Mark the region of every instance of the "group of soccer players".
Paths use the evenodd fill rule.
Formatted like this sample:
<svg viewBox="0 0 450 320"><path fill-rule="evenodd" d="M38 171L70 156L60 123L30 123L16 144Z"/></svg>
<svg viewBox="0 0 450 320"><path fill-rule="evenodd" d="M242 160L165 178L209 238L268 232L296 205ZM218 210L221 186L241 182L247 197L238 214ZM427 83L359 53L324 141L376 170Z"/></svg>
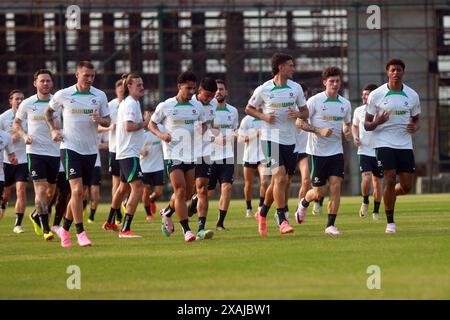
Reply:
<svg viewBox="0 0 450 320"><path fill-rule="evenodd" d="M139 100L144 94L144 82L137 73L126 74L116 82L116 98L108 103L105 93L94 87L95 69L89 61L81 61L76 67L76 84L52 94L53 80L51 72L42 68L33 75L36 94L26 99L21 91L13 90L9 97L11 108L0 116L0 150L5 154L0 159L4 170L0 170L1 218L14 183L17 191L15 234L23 232L21 225L26 205L26 185L30 174L35 190L35 210L29 215L35 231L47 241L59 236L63 248L72 246L70 228L75 221L77 243L81 246L93 245L83 226L83 208L86 204L87 189L91 186L91 211L88 222L94 222L100 177L99 134L109 132L109 167L112 178L112 194L111 209L102 229L117 232L120 238L142 237L131 230L131 224L141 199L149 221L156 212L155 201L162 196L165 171L173 191L168 206L159 211L162 219L161 230L169 238L175 231L173 213L177 215L186 242L213 238L214 232L206 227L210 199L220 183L219 211L215 229L219 231L226 230L224 223L230 203L235 165L241 160L244 167L244 196L247 206L246 217L256 217L260 236L267 237L267 216L273 203L276 209L275 218L281 235L295 232L289 221L288 202L292 178L297 172L302 176L294 221L304 224L308 206L314 201L314 213L320 212L328 181L329 190L327 234L340 235L335 223L340 204L341 186L344 176L343 137L357 146L362 177L361 188L363 199L359 215L364 218L369 212L369 195L372 181L374 193L373 218L379 220L379 207L383 196L387 220L386 233L395 233L394 212L396 196L410 192L415 170L411 135L419 129L420 102L416 92L402 82L406 64L395 58L386 64L388 82L381 86L371 85L364 87L362 94L363 105L355 109L353 119L351 103L339 94L344 76L338 67L326 67L321 74L325 90L306 99L303 87L292 80L295 70L293 58L283 52L272 55L272 70L274 77L255 89L245 109L246 116L239 122L237 109L227 103L228 91L224 80L205 77L199 83L194 73L189 70L180 74L177 82L178 94L142 112ZM252 202L253 179L257 171L260 179L258 211L253 215ZM236 161L235 146L237 142L244 145L243 158ZM194 234L188 221L195 213L198 218L198 229ZM50 228L49 215L55 203L55 218Z"/></svg>

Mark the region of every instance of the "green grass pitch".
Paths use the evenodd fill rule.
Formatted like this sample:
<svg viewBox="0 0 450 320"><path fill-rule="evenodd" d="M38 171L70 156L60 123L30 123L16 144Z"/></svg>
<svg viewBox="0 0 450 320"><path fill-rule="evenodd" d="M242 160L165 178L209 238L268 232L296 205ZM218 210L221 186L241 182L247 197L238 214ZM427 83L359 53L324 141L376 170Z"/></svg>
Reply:
<svg viewBox="0 0 450 320"><path fill-rule="evenodd" d="M336 225L344 234L337 239L324 234L326 215L312 216L310 208L304 225L295 225L295 234L280 236L276 227L272 208L268 222L268 236L265 240L258 235L256 220L245 218L245 201L233 200L225 224L231 231L216 232L212 240L184 243L180 225L176 223L176 231L169 239L161 234L159 216L151 222L146 222L141 204L133 222L133 230L145 237L141 239L119 239L115 232L101 230L101 224L110 208L108 204L100 205L94 225L84 224L94 245L89 248L79 248L75 240L75 226L71 229L73 246L67 249L60 247L59 238L49 243L34 234L32 226L27 217L23 218L25 233L17 235L12 232L14 220L13 207L9 207L5 216L0 222L0 299L262 299L450 299L450 194L435 195L411 195L398 198L396 212L397 234L385 234L385 216L378 222L369 217L362 219L357 215L361 197L343 197ZM81 289L68 290L66 282L71 275L66 272L69 265L79 265ZM370 265L380 266L381 289L368 290L367 280L373 274L366 272ZM207 227L214 228L217 217L217 201L211 201ZM290 199L291 222L296 200ZM197 219L195 215L191 221L192 230L196 231Z"/></svg>

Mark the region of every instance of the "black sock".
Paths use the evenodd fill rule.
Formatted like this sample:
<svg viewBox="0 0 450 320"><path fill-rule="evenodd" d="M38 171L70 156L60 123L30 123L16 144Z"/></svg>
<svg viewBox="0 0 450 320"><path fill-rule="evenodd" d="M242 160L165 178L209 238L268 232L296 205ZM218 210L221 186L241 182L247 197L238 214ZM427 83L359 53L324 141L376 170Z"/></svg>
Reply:
<svg viewBox="0 0 450 320"><path fill-rule="evenodd" d="M324 197L321 197L323 198L319 198L319 199L315 201L317 202L321 205L319 206L323 206Z"/></svg>
<svg viewBox="0 0 450 320"><path fill-rule="evenodd" d="M363 196L363 203L365 204L369 204L369 196Z"/></svg>
<svg viewBox="0 0 450 320"><path fill-rule="evenodd" d="M387 219L387 223L394 223L394 210L385 210Z"/></svg>
<svg viewBox="0 0 450 320"><path fill-rule="evenodd" d="M120 206L117 210L116 208L115 215L119 223L121 223L123 218L122 211L121 213L121 208ZM114 224L114 219L113 222Z"/></svg>
<svg viewBox="0 0 450 320"><path fill-rule="evenodd" d="M306 208L309 206L310 202L306 201L306 200L304 197L301 201L302 206Z"/></svg>
<svg viewBox="0 0 450 320"><path fill-rule="evenodd" d="M191 216L196 213L197 213L197 210L198 198L197 194L194 194L191 199L191 201L189 205L188 206L188 215Z"/></svg>
<svg viewBox="0 0 450 320"><path fill-rule="evenodd" d="M289 212L289 209L287 204L284 208L286 212Z"/></svg>
<svg viewBox="0 0 450 320"><path fill-rule="evenodd" d="M176 209L171 208L170 205L171 204L169 204L164 211L164 215L167 217L171 217L174 214L175 210Z"/></svg>
<svg viewBox="0 0 450 320"><path fill-rule="evenodd" d="M128 214L128 212L125 216L124 221L122 228L122 232L130 231L132 219L133 219L134 215Z"/></svg>
<svg viewBox="0 0 450 320"><path fill-rule="evenodd" d="M199 217L198 226L198 231L203 230L205 229L206 219L206 217Z"/></svg>
<svg viewBox="0 0 450 320"><path fill-rule="evenodd" d="M227 210L219 210L219 215L217 223L217 226L221 226L222 228L224 226L224 222L227 212Z"/></svg>
<svg viewBox="0 0 450 320"><path fill-rule="evenodd" d="M265 217L267 217L267 215L270 209L270 206L266 206L264 203L263 206L261 208L260 212L260 216Z"/></svg>
<svg viewBox="0 0 450 320"><path fill-rule="evenodd" d="M49 221L49 215L47 214L43 214L39 215L40 224L45 234L50 232Z"/></svg>
<svg viewBox="0 0 450 320"><path fill-rule="evenodd" d="M76 233L78 234L82 234L80 233L84 232L84 227L82 221L81 223L75 224L76 228Z"/></svg>
<svg viewBox="0 0 450 320"><path fill-rule="evenodd" d="M187 231L190 231L189 222L188 224L188 219L184 219L186 220L181 220L180 223L183 229L183 230L184 235Z"/></svg>
<svg viewBox="0 0 450 320"><path fill-rule="evenodd" d="M281 225L282 222L286 220L285 214L286 210L286 206L285 208L277 208L277 212L279 224Z"/></svg>
<svg viewBox="0 0 450 320"><path fill-rule="evenodd" d="M328 214L328 220L327 227L331 226L335 226L334 225L336 218L337 215L335 214Z"/></svg>
<svg viewBox="0 0 450 320"><path fill-rule="evenodd" d="M2 203L1 206L1 207L4 211L6 208L6 203Z"/></svg>
<svg viewBox="0 0 450 320"><path fill-rule="evenodd" d="M87 200L83 200L83 211L86 207L88 202Z"/></svg>
<svg viewBox="0 0 450 320"><path fill-rule="evenodd" d="M110 211L107 221L108 224L114 224L115 222L115 214L118 210L119 211L121 210L119 209L110 208Z"/></svg>
<svg viewBox="0 0 450 320"><path fill-rule="evenodd" d="M259 207L262 207L264 204L264 199L266 198L262 197L259 197Z"/></svg>
<svg viewBox="0 0 450 320"><path fill-rule="evenodd" d="M251 199L250 201L246 201L247 209L247 210L251 210L252 208Z"/></svg>
<svg viewBox="0 0 450 320"><path fill-rule="evenodd" d="M144 206L144 208L146 212L147 217L148 216L151 216L152 215L150 211L150 206Z"/></svg>
<svg viewBox="0 0 450 320"><path fill-rule="evenodd" d="M36 210L34 210L31 215L31 217L35 222L36 224L41 225L41 229L42 227L41 222L39 218L39 216Z"/></svg>
<svg viewBox="0 0 450 320"><path fill-rule="evenodd" d="M91 208L90 210L90 214L89 219L93 221L94 221L95 214L96 212L96 208Z"/></svg>
<svg viewBox="0 0 450 320"><path fill-rule="evenodd" d="M59 226L64 215L64 212L60 212L57 210L55 210L55 214L53 222L54 227L55 226Z"/></svg>
<svg viewBox="0 0 450 320"><path fill-rule="evenodd" d="M379 213L380 202L374 201L374 206L373 213Z"/></svg>
<svg viewBox="0 0 450 320"><path fill-rule="evenodd" d="M24 214L25 213L16 213L16 217L15 226L21 226Z"/></svg>
<svg viewBox="0 0 450 320"><path fill-rule="evenodd" d="M68 219L64 217L63 226L63 228L67 231L69 231L70 228L73 221L74 220L68 220Z"/></svg>

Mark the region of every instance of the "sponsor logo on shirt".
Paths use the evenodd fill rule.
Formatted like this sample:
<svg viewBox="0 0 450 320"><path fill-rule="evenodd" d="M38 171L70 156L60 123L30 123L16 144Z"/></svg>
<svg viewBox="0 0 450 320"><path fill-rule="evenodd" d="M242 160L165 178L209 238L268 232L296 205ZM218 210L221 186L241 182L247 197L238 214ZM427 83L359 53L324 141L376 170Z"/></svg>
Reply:
<svg viewBox="0 0 450 320"><path fill-rule="evenodd" d="M271 106L273 108L277 108L290 107L294 105L294 102L285 102L281 103L272 103Z"/></svg>
<svg viewBox="0 0 450 320"><path fill-rule="evenodd" d="M34 116L33 115L32 120L36 120L41 121L42 120L46 120L45 116Z"/></svg>
<svg viewBox="0 0 450 320"><path fill-rule="evenodd" d="M94 110L92 109L75 109L75 108L71 110L71 113L74 114L92 114Z"/></svg>
<svg viewBox="0 0 450 320"><path fill-rule="evenodd" d="M408 111L406 110L390 110L389 113L389 115L404 115L408 113Z"/></svg>
<svg viewBox="0 0 450 320"><path fill-rule="evenodd" d="M187 120L173 120L173 124L176 125L190 124L194 124L195 120L185 119Z"/></svg>
<svg viewBox="0 0 450 320"><path fill-rule="evenodd" d="M326 121L342 121L343 119L343 117L341 116L323 116L322 119Z"/></svg>

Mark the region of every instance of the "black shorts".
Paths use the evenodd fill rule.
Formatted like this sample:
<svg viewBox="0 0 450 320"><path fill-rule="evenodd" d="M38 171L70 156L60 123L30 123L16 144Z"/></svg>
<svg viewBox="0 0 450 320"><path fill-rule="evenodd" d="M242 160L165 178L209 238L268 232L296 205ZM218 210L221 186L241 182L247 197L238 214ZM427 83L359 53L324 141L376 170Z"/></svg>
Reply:
<svg viewBox="0 0 450 320"><path fill-rule="evenodd" d="M291 145L286 145L280 144L270 141L261 141L266 144L266 148L262 148L266 150L266 157L268 161L268 166L273 169L280 166L284 166L287 174L290 175L294 175L295 173L297 159L296 158L296 152L294 154L295 144Z"/></svg>
<svg viewBox="0 0 450 320"><path fill-rule="evenodd" d="M121 182L129 183L134 181L137 180L142 180L142 172L140 166L140 162L138 157L131 157L133 158L120 159L118 160L120 167L120 176Z"/></svg>
<svg viewBox="0 0 450 320"><path fill-rule="evenodd" d="M110 152L109 155L109 173L113 176L119 176L120 178L120 167L118 161L117 159L116 161L116 153Z"/></svg>
<svg viewBox="0 0 450 320"><path fill-rule="evenodd" d="M178 160L165 160L166 170L167 177L169 177L171 172L172 172L175 170L180 170L184 172L190 171L191 170L195 168L195 164L193 163L188 163L182 162Z"/></svg>
<svg viewBox="0 0 450 320"><path fill-rule="evenodd" d="M330 156L311 156L312 160L311 177L312 186L319 187L325 185L327 180L331 176L335 176L339 177L344 178L344 158L343 154L338 154Z"/></svg>
<svg viewBox="0 0 450 320"><path fill-rule="evenodd" d="M90 186L94 185L95 186L100 186L101 184L101 167L97 167L97 165L94 169L89 185Z"/></svg>
<svg viewBox="0 0 450 320"><path fill-rule="evenodd" d="M31 154L27 154L28 160L28 166L29 170L32 180L42 180L46 179L49 184L56 184L60 165L60 157L51 156L45 155Z"/></svg>
<svg viewBox="0 0 450 320"><path fill-rule="evenodd" d="M3 200L3 195L4 185L4 181L0 181L0 200Z"/></svg>
<svg viewBox="0 0 450 320"><path fill-rule="evenodd" d="M82 178L83 185L89 185L94 170L97 154L83 155L69 149L61 149L61 160L63 164L65 171L66 175L66 179L69 180L78 178Z"/></svg>
<svg viewBox="0 0 450 320"><path fill-rule="evenodd" d="M415 160L413 150L409 149L397 149L385 147L376 148L376 157L381 163L384 170L389 170L396 169L397 173L401 172L410 173L415 173Z"/></svg>
<svg viewBox="0 0 450 320"><path fill-rule="evenodd" d="M150 172L144 172L142 181L143 179L144 184L154 186L160 186L164 185L164 170L160 170L162 171Z"/></svg>
<svg viewBox="0 0 450 320"><path fill-rule="evenodd" d="M71 190L69 182L66 178L66 176L65 172L60 172L58 173L57 182L57 189L71 192L69 191Z"/></svg>
<svg viewBox="0 0 450 320"><path fill-rule="evenodd" d="M213 163L212 166L211 175L208 184L208 190L214 190L218 182L221 184L225 183L229 183L232 184L234 180L234 164L228 163L225 160L221 163Z"/></svg>
<svg viewBox="0 0 450 320"><path fill-rule="evenodd" d="M24 163L16 165L16 166L8 163L4 163L5 184L5 187L8 187L19 181L26 182L30 181L29 180L29 174L28 167L27 163Z"/></svg>
<svg viewBox="0 0 450 320"><path fill-rule="evenodd" d="M374 176L379 178L383 178L383 167L380 161L375 158L377 157L373 157L365 155L359 155L360 173L367 172L371 172Z"/></svg>
<svg viewBox="0 0 450 320"><path fill-rule="evenodd" d="M195 178L210 178L211 172L211 162L209 158L204 158L202 157L200 162L199 163L195 163Z"/></svg>
<svg viewBox="0 0 450 320"><path fill-rule="evenodd" d="M261 161L259 161L256 163L252 163L246 162L244 161L243 167L246 168L244 167L250 168L257 169L258 167L261 163Z"/></svg>
<svg viewBox="0 0 450 320"><path fill-rule="evenodd" d="M307 157L308 157L308 154L306 153L295 153L296 155L296 159L297 163Z"/></svg>

